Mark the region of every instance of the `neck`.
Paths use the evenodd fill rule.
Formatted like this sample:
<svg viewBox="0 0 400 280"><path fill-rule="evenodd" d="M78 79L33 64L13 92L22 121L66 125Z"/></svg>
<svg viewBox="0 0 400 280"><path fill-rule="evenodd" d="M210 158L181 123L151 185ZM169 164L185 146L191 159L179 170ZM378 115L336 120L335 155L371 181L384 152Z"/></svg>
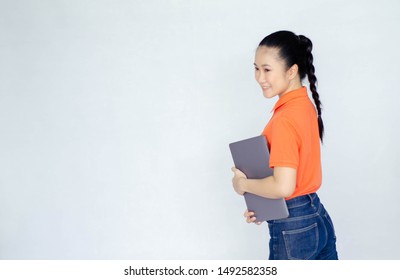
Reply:
<svg viewBox="0 0 400 280"><path fill-rule="evenodd" d="M295 80L297 81L292 80L289 84L289 85L285 92L281 94L279 94L279 98L280 98L286 94L286 93L302 88L303 86L300 81Z"/></svg>

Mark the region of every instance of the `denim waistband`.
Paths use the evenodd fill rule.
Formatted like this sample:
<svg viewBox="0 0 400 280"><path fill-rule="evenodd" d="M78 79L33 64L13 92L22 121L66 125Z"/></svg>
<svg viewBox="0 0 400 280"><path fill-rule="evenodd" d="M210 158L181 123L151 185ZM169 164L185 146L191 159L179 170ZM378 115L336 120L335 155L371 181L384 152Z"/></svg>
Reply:
<svg viewBox="0 0 400 280"><path fill-rule="evenodd" d="M306 205L310 203L312 205L318 205L319 201L319 198L317 194L315 193L311 193L309 194L308 194L296 197L286 201L286 202L288 209L290 209Z"/></svg>

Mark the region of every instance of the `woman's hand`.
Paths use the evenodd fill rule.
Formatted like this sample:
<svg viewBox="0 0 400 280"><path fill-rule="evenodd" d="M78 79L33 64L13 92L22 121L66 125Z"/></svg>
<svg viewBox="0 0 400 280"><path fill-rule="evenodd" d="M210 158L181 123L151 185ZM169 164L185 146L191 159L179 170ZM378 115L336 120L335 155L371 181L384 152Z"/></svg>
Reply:
<svg viewBox="0 0 400 280"><path fill-rule="evenodd" d="M234 172L234 176L232 180L233 185L234 189L239 195L243 195L246 191L244 190L247 177L243 172L238 169L234 167L232 167L232 171ZM254 223L258 225L259 225L263 222L255 222L256 220L255 213L250 211L246 210L244 214L247 223Z"/></svg>
<svg viewBox="0 0 400 280"><path fill-rule="evenodd" d="M259 225L263 222L255 222L256 218L254 215L255 215L255 213L250 211L246 210L244 214L245 219L246 217L246 222L249 223L254 223L258 225Z"/></svg>
<svg viewBox="0 0 400 280"><path fill-rule="evenodd" d="M232 182L234 189L239 195L243 195L245 193L244 189L245 185L245 180L246 182L247 177L243 172L238 169L234 167L233 166L231 170L234 172L234 177L232 178Z"/></svg>

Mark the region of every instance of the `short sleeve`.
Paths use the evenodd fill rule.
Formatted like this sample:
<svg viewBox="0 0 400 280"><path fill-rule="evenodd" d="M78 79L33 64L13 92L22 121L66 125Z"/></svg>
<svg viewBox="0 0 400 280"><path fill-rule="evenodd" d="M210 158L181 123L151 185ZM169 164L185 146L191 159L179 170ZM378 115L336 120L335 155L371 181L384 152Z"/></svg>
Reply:
<svg viewBox="0 0 400 280"><path fill-rule="evenodd" d="M282 167L289 167L297 169L299 165L299 161L300 139L294 125L292 121L286 117L280 116L272 121L270 140L269 138L270 150L270 167L272 168L277 166Z"/></svg>

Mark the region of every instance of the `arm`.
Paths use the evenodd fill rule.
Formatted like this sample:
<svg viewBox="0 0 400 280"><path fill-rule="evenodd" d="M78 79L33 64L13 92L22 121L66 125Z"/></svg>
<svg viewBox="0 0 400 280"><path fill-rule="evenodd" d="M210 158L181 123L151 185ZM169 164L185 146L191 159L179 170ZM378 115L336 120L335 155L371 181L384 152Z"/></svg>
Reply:
<svg viewBox="0 0 400 280"><path fill-rule="evenodd" d="M233 167L232 170L235 174L232 180L235 191L242 196L246 192L252 193L261 196L269 198L282 198L290 196L294 192L296 184L297 169L292 168L288 167L275 167L274 170L273 175L262 179L248 179L244 173L237 169Z"/></svg>

